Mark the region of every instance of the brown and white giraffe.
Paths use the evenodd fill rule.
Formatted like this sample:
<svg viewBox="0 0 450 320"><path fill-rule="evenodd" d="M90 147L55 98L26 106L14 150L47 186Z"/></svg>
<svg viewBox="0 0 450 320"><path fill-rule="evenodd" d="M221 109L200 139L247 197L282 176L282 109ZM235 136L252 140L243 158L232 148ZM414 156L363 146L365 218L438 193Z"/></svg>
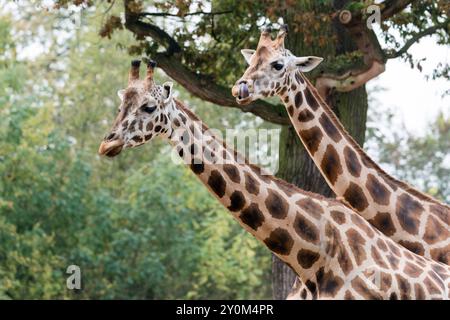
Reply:
<svg viewBox="0 0 450 320"><path fill-rule="evenodd" d="M397 180L386 173L376 164L350 136L314 87L303 74L315 68L323 59L316 57L297 57L284 47L284 40L288 27L283 26L274 41L268 30L263 31L256 50L241 50L249 66L243 75L236 83L231 91L241 105L258 99L278 95L284 103L293 126L310 155L331 188L340 199L348 204L380 231L413 252L450 265L450 207L420 192L403 182Z"/></svg>
<svg viewBox="0 0 450 320"><path fill-rule="evenodd" d="M152 76L154 64L149 63L147 77L144 81L138 79L139 63L134 61L131 68L129 86L118 93L122 100L118 114L110 132L100 145L99 154L111 157L118 155L123 149L139 146L159 136L168 141L199 179L220 202L225 206L242 226L290 266L298 275L313 298L322 299L386 299L390 298L405 299L450 299L450 267L412 253L394 242L376 229L347 206L338 201L307 192L265 173L258 167L250 164L234 150L229 148L220 140L183 104L172 97L172 83L166 83L161 86L154 84Z"/></svg>

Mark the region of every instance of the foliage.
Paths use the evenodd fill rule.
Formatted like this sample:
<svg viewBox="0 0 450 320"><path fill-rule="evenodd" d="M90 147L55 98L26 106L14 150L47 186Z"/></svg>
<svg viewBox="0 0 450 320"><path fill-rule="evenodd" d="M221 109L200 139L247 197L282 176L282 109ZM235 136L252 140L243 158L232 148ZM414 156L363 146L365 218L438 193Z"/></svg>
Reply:
<svg viewBox="0 0 450 320"><path fill-rule="evenodd" d="M268 280L270 264L269 252L238 225L187 169L170 161L168 151L161 143L126 152L112 162L95 156L98 145L114 115L117 102L115 91L124 86L130 58L122 48L131 41L126 34L115 34L110 41L98 39L97 30L86 25L98 16L84 12L81 28L66 24L66 16L56 17L41 12L20 25L13 15L0 20L1 67L0 138L0 298L27 299L47 298L72 299L96 298L103 299L247 298L269 298ZM41 36L49 40L47 54L18 58L15 52L29 40L27 36L19 36L24 28L31 28L37 24L42 25ZM66 268L73 263L81 267L83 290L73 291L66 289ZM235 114L224 113L213 122L230 121L239 122ZM204 103L198 103L198 112L212 109ZM72 35L62 42L57 36L70 31ZM179 94L185 99L191 98L180 89ZM164 80L161 74L158 81Z"/></svg>

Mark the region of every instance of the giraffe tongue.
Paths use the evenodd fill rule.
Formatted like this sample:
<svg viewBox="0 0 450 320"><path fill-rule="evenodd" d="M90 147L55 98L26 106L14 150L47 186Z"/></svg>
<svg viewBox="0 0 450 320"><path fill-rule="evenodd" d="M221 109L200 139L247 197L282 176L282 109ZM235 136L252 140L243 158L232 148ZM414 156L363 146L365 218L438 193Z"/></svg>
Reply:
<svg viewBox="0 0 450 320"><path fill-rule="evenodd" d="M246 83L241 83L239 87L239 99L244 99L248 97L249 96L249 92L248 87Z"/></svg>

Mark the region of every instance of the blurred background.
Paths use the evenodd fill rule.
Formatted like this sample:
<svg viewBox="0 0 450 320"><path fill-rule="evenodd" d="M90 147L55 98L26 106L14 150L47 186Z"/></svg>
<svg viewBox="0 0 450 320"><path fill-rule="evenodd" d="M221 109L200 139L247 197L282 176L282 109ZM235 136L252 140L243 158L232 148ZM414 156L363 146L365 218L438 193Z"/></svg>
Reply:
<svg viewBox="0 0 450 320"><path fill-rule="evenodd" d="M271 257L269 251L243 230L185 167L170 162L170 148L160 140L120 155L112 160L97 157L98 145L114 118L119 102L116 92L125 87L130 60L135 57L160 55L163 44L129 30L125 25L123 1L0 1L0 299L267 299L272 297ZM437 30L411 47L407 54L387 62L386 71L366 86L368 106L367 114L363 114L362 138L366 151L389 173L446 202L450 202L450 121L448 24L447 29ZM151 21L172 35L185 50L178 59L195 73L212 75L212 80L228 89L246 68L239 52L244 47L254 48L261 25L277 21L278 1L224 1L130 1L141 6L134 12L172 13L169 15L154 15ZM382 47L396 48L431 24L448 20L448 1L417 1L430 10L419 16L413 7L389 22L387 28L375 26ZM212 128L281 128L283 135L287 126L270 122L235 108L223 108L194 96L175 81L176 95L184 101ZM81 267L83 289L73 291L66 288L66 268L72 263ZM308 10L324 13L331 1L298 1ZM160 69L155 79L158 83L171 79ZM227 12L211 16L188 13L199 12ZM313 18L311 23L330 24L330 20ZM315 34L312 41L322 41ZM292 28L294 34L302 31Z"/></svg>

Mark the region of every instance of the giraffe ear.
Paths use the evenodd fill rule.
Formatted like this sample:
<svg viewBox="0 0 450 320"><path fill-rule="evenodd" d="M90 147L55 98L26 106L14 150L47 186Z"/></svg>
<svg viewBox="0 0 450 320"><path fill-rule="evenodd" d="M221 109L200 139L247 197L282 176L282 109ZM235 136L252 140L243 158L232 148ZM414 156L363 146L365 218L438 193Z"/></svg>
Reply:
<svg viewBox="0 0 450 320"><path fill-rule="evenodd" d="M297 68L302 72L308 72L312 70L318 66L323 60L324 59L319 57L313 56L310 56L306 57L297 57L294 62Z"/></svg>
<svg viewBox="0 0 450 320"><path fill-rule="evenodd" d="M241 52L245 59L248 65L249 64L250 64L251 57L252 57L255 51L256 50L248 49L242 49Z"/></svg>
<svg viewBox="0 0 450 320"><path fill-rule="evenodd" d="M172 97L173 93L173 83L171 82L165 82L163 85L163 95L164 103L165 103L169 102Z"/></svg>
<svg viewBox="0 0 450 320"><path fill-rule="evenodd" d="M121 101L123 101L123 99L125 91L124 89L120 89L122 90L118 90L117 94Z"/></svg>

